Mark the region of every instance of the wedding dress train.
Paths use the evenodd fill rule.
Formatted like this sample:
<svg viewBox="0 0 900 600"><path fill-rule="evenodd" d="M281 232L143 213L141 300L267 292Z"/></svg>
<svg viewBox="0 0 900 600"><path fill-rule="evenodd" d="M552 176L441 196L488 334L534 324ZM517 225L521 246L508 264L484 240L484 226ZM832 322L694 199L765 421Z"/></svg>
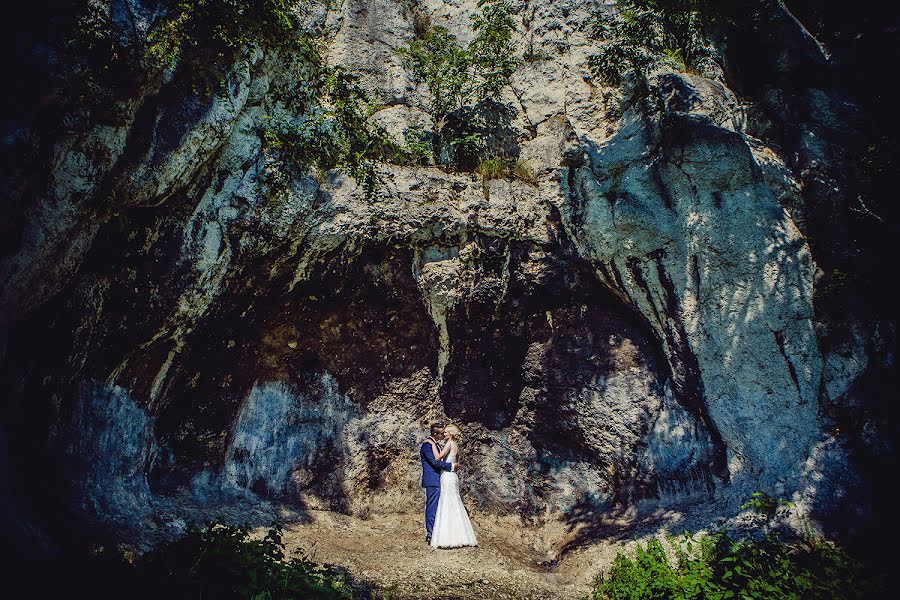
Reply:
<svg viewBox="0 0 900 600"><path fill-rule="evenodd" d="M446 548L478 545L469 517L460 497L458 475L454 472L442 470L440 478L441 487L431 541L431 546L435 548L441 547ZM455 463L456 453L452 449L445 461Z"/></svg>

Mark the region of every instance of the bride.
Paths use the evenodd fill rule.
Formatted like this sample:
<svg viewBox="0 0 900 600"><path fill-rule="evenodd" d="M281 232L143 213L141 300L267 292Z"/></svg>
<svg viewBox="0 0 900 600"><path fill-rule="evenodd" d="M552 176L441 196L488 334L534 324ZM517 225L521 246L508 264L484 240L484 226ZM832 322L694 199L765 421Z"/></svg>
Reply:
<svg viewBox="0 0 900 600"><path fill-rule="evenodd" d="M431 542L433 548L444 547L478 546L477 541L466 510L462 502L459 492L459 481L457 473L453 471L442 471L440 477L440 492ZM433 450L436 458L451 463L457 463L459 450L457 440L460 436L460 431L455 425L447 425L444 429L444 437L446 441L443 450L439 450L435 444Z"/></svg>

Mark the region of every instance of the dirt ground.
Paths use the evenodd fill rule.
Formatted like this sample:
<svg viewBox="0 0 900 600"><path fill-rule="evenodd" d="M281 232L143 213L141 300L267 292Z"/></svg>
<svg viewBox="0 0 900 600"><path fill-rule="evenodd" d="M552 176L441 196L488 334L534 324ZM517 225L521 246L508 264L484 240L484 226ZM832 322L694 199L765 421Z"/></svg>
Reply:
<svg viewBox="0 0 900 600"><path fill-rule="evenodd" d="M586 597L597 574L609 568L618 551L632 551L636 543L646 543L649 538L691 532L698 536L710 526L725 527L727 506L715 504L695 506L689 513L650 506L641 511L631 509L617 513L583 514L577 519L526 524L517 516L502 517L469 512L479 544L476 548L433 549L425 543L424 514L404 507L400 496L392 502L378 502L379 508L361 515L263 502L256 500L212 509L208 504L194 505L187 501L179 505L178 515L203 523L212 518L225 523L252 523L252 537L262 538L275 520L282 524L282 539L287 557L304 555L317 563L337 565L347 570L354 580L380 600L469 599L578 599ZM741 527L743 516L727 523Z"/></svg>
<svg viewBox="0 0 900 600"><path fill-rule="evenodd" d="M371 583L383 597L394 599L468 598L527 599L569 599L583 597L589 592L594 575L610 563L617 552L634 542L608 543L576 549L566 554L558 564L551 564L555 546L567 536L563 527L524 528L514 519L471 516L479 547L452 549L432 549L425 543L423 517L419 514L395 514L362 519L327 511L309 511L308 522L285 525L283 539L288 555L299 549L316 562L335 564L349 569L355 578ZM260 527L255 533L263 535L266 528Z"/></svg>

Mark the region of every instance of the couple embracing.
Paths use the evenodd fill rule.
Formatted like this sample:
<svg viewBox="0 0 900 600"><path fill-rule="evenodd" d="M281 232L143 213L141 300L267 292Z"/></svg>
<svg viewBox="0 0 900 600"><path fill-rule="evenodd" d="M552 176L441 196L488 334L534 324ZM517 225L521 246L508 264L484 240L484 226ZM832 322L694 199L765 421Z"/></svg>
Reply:
<svg viewBox="0 0 900 600"><path fill-rule="evenodd" d="M477 546L477 542L469 517L460 497L458 476L456 472L458 464L460 430L456 426L433 423L431 427L431 436L420 445L420 454L423 470L421 486L426 490L426 541L432 548L447 547Z"/></svg>

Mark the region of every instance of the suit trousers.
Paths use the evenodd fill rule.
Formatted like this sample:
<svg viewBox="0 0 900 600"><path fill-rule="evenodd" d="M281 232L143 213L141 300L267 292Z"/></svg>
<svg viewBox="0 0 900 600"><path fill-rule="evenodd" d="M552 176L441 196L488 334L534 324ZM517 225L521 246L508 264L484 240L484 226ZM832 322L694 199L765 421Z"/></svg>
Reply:
<svg viewBox="0 0 900 600"><path fill-rule="evenodd" d="M437 506L440 494L440 486L429 486L424 488L426 493L425 526L426 524L426 535L429 540L431 538L436 515Z"/></svg>

